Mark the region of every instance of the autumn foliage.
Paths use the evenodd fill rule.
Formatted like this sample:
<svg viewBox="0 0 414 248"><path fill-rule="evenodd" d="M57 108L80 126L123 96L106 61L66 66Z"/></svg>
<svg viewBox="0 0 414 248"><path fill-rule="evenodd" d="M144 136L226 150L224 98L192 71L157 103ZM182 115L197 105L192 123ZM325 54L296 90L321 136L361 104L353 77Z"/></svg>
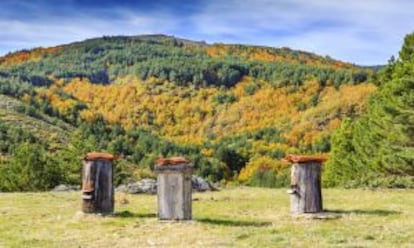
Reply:
<svg viewBox="0 0 414 248"><path fill-rule="evenodd" d="M0 58L0 93L16 97L43 113L67 122L77 128L79 136L88 143L81 149L104 150L121 155L121 167L130 173L132 168L149 168L158 156L187 156L193 162L198 173L213 180L234 179L257 186L262 179L272 184L275 180L286 181L286 168L279 160L289 153L309 154L330 153L330 135L338 128L345 117L356 118L365 110L367 98L377 89L370 81L373 72L367 69L313 54L284 48L279 49L251 46L193 43L165 36L144 36L140 37L106 37L52 48L23 51Z"/></svg>

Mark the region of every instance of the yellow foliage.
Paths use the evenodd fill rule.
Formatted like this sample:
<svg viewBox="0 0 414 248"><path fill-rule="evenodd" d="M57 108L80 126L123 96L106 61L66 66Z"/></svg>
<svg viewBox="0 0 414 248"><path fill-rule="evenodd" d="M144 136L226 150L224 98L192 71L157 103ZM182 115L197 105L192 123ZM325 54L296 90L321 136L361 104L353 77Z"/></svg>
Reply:
<svg viewBox="0 0 414 248"><path fill-rule="evenodd" d="M53 86L46 90L39 90L39 95L50 100L53 106L64 112L76 103L74 99L62 99L55 92L61 90L88 107L80 112L80 117L88 121L92 121L99 115L103 115L110 123L119 123L127 128L138 127L148 127L154 130L164 137L180 144L195 145L201 144L209 137L215 137L213 142L223 137L252 132L270 127L279 129L284 140L279 143L263 141L253 141L252 154L269 153L277 149L286 153L300 151L300 147L312 146L323 137L328 136L334 129L338 128L343 117L351 111L361 112L364 108L367 97L376 89L372 84L350 85L345 85L337 89L330 87L321 88L318 81L311 79L298 88L287 87L277 88L266 82L260 81L246 76L234 87L227 91L236 97L236 102L221 104L216 104L215 99L219 89L213 87L194 89L179 86L153 77L145 81L133 76L125 76L117 79L116 83L109 85L102 85L92 84L86 79L75 79L65 84L61 81L57 81ZM254 84L258 86L253 93L246 94L245 87ZM206 156L211 156L212 151L206 150L202 152ZM311 102L316 98L318 102ZM300 109L299 105L306 106ZM221 50L226 48L218 46ZM244 151L246 155L250 151Z"/></svg>
<svg viewBox="0 0 414 248"><path fill-rule="evenodd" d="M201 153L204 155L202 156L211 157L213 156L213 151L212 149L204 148L201 150Z"/></svg>
<svg viewBox="0 0 414 248"><path fill-rule="evenodd" d="M324 58L311 53L301 52L292 53L290 50L286 51L287 48L282 48L277 50L272 48L266 47L248 47L237 45L216 44L206 48L205 53L209 56L215 58L219 57L234 56L248 60L256 61L273 62L281 62L293 64L303 64L315 66L320 67L332 68L337 69L350 69L354 68L354 65L338 61L328 60Z"/></svg>
<svg viewBox="0 0 414 248"><path fill-rule="evenodd" d="M238 179L239 182L246 182L253 176L255 172L260 171L273 170L276 174L282 170L284 167L285 169L287 165L279 161L267 156L261 156L257 157L254 157L250 159L250 160L247 164L240 172Z"/></svg>
<svg viewBox="0 0 414 248"><path fill-rule="evenodd" d="M51 104L53 106L62 114L64 115L68 114L71 109L75 106L77 102L73 99L67 98L69 99L62 99L59 95L55 89L57 89L52 87L48 89L38 88L37 93L40 98L44 98L48 100Z"/></svg>

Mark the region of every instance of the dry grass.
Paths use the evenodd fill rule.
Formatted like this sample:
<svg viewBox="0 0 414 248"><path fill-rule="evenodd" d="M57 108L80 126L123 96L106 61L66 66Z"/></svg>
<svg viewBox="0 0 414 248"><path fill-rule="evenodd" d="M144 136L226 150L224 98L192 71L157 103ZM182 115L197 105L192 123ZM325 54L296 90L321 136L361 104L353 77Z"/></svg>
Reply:
<svg viewBox="0 0 414 248"><path fill-rule="evenodd" d="M186 222L159 222L156 217L156 197L147 195L117 195L116 217L86 216L80 213L80 193L18 193L8 194L0 193L0 247L177 247L414 247L414 190L380 190L376 191L362 190L327 189L323 191L325 208L332 211L337 218L320 220L290 217L288 196L283 189L234 188L212 193L197 193L193 195L193 209L194 221Z"/></svg>

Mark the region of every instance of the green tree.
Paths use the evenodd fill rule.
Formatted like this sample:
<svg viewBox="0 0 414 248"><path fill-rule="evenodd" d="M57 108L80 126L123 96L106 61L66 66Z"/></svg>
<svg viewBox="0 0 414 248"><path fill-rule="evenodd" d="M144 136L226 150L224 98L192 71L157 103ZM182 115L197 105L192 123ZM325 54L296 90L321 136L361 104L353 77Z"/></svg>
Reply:
<svg viewBox="0 0 414 248"><path fill-rule="evenodd" d="M9 163L1 167L1 179L0 186L2 190L9 191L30 191L47 190L57 185L62 179L62 172L51 156L48 156L46 152L42 146L37 144L23 143L17 147Z"/></svg>
<svg viewBox="0 0 414 248"><path fill-rule="evenodd" d="M325 181L329 185L345 185L351 182L355 185L409 187L414 187L414 67L414 58L413 54L414 34L406 36L404 46L400 53L401 60L391 64L383 71L388 75L380 78L390 80L386 82L381 82L379 90L370 100L367 113L355 122L344 122L332 139L332 152L330 161L326 165ZM400 183L403 178L404 184Z"/></svg>

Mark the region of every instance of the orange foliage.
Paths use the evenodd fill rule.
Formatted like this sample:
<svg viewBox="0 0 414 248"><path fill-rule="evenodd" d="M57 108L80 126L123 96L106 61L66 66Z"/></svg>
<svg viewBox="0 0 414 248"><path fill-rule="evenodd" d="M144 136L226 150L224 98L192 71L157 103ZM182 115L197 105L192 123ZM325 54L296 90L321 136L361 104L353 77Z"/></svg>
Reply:
<svg viewBox="0 0 414 248"><path fill-rule="evenodd" d="M39 95L48 98L56 108L64 112L69 109L77 100L86 104L88 108L81 111L80 117L91 122L98 114L103 115L110 123L119 123L128 128L139 126L148 127L158 132L162 136L181 144L202 144L206 138L212 135L219 138L263 129L269 127L275 127L281 131L281 136L286 140L281 143L272 143L261 141L254 141L251 151L255 154L277 150L294 153L300 151L298 148L312 146L328 135L340 125L341 119L352 111L361 112L364 108L367 97L376 89L372 84L350 85L345 85L337 89L330 87L321 88L316 80L307 81L300 87L296 89L291 87L279 88L272 87L269 83L246 77L239 83L227 91L237 97L234 103L218 104L214 100L220 89L215 88L191 89L187 87L180 87L172 83L153 78L146 81L142 81L135 77L127 76L118 79L113 85L101 85L91 84L87 80L75 79L65 84L59 81L47 90L40 90ZM76 99L61 99L56 93L59 88ZM259 85L252 94L247 94L244 89L251 84ZM204 150L203 154L211 157L211 150ZM319 101L311 104L311 100L316 97ZM302 103L305 107L299 108ZM242 151L246 154L250 151Z"/></svg>
<svg viewBox="0 0 414 248"><path fill-rule="evenodd" d="M41 98L47 99L51 104L53 106L57 109L60 113L65 115L68 114L71 109L75 106L77 102L73 99L67 98L69 99L64 99L60 97L58 93L52 88L47 89L39 88L37 91L38 96Z"/></svg>
<svg viewBox="0 0 414 248"><path fill-rule="evenodd" d="M41 59L44 54L53 53L54 53L62 49L63 46L55 46L57 47L43 48L38 48L28 51L22 51L14 53L9 54L1 58L0 59L0 65L8 66L18 64L23 62L32 61L36 61L40 59Z"/></svg>
<svg viewBox="0 0 414 248"><path fill-rule="evenodd" d="M299 51L294 52L288 48L276 48L256 46L228 45L226 44L213 44L215 45L208 46L205 50L206 54L211 57L219 57L234 56L249 60L261 61L268 62L284 62L292 64L303 64L316 66L321 67L326 67L338 69L351 69L355 67L351 64L349 64L344 62L336 61L324 58L311 53Z"/></svg>

